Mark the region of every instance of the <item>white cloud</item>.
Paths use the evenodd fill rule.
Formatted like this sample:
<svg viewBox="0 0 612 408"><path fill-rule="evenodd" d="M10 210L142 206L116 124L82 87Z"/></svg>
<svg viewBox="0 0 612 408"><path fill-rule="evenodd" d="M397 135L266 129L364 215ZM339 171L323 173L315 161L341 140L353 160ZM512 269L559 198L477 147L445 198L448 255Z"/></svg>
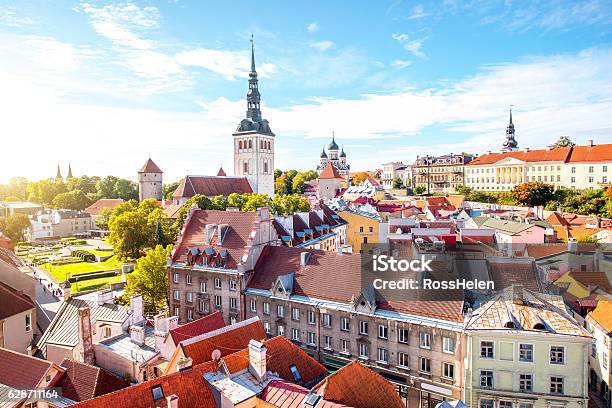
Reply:
<svg viewBox="0 0 612 408"><path fill-rule="evenodd" d="M425 12L425 10L422 4L417 4L412 10L412 12L408 17L409 20L420 19L428 16L429 14Z"/></svg>
<svg viewBox="0 0 612 408"><path fill-rule="evenodd" d="M245 77L250 69L250 56L247 52L237 51L220 50L201 48L182 52L176 54L176 60L180 65L201 67L216 73L228 80L235 80L236 78ZM257 71L260 76L265 78L277 71L277 65L270 63L257 63Z"/></svg>
<svg viewBox="0 0 612 408"><path fill-rule="evenodd" d="M400 68L404 68L411 65L412 63L413 62L409 60L405 60L397 59L392 62L393 67L394 66Z"/></svg>
<svg viewBox="0 0 612 408"><path fill-rule="evenodd" d="M308 24L307 29L307 31L311 32L315 32L319 30L320 28L320 26L315 22L311 22L313 23Z"/></svg>
<svg viewBox="0 0 612 408"><path fill-rule="evenodd" d="M428 38L426 37L409 41L408 42L404 44L404 49L410 52L414 55L420 58L425 59L427 58L423 51L422 50L423 42Z"/></svg>
<svg viewBox="0 0 612 408"><path fill-rule="evenodd" d="M308 45L312 48L315 48L321 51L325 51L335 46L335 42L328 40L325 40L317 42L311 43Z"/></svg>
<svg viewBox="0 0 612 408"><path fill-rule="evenodd" d="M0 7L0 25L7 26L13 28L18 28L34 24L34 22L31 18L23 16L18 15L14 7Z"/></svg>
<svg viewBox="0 0 612 408"><path fill-rule="evenodd" d="M409 40L410 38L407 34L401 33L396 33L392 34L392 36L393 39L399 42L404 42Z"/></svg>

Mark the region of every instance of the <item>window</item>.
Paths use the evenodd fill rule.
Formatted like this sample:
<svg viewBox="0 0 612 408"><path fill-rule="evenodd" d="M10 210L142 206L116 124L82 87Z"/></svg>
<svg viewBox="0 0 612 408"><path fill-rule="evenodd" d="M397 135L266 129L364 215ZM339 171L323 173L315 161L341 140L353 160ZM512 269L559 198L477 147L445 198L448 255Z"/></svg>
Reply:
<svg viewBox="0 0 612 408"><path fill-rule="evenodd" d="M277 305L277 316L280 318L284 318L284 305Z"/></svg>
<svg viewBox="0 0 612 408"><path fill-rule="evenodd" d="M341 330L345 331L349 331L350 329L350 323L348 318L344 317L342 318L341 319Z"/></svg>
<svg viewBox="0 0 612 408"><path fill-rule="evenodd" d="M608 356L607 352L604 351L602 354L602 364L603 368L607 370L608 366Z"/></svg>
<svg viewBox="0 0 612 408"><path fill-rule="evenodd" d="M529 403L519 403L519 408L533 408L533 404Z"/></svg>
<svg viewBox="0 0 612 408"><path fill-rule="evenodd" d="M490 399L481 399L479 402L479 408L494 408L494 400Z"/></svg>
<svg viewBox="0 0 612 408"><path fill-rule="evenodd" d="M179 316L180 312L180 308L179 307L175 307L174 310L174 316Z"/></svg>
<svg viewBox="0 0 612 408"><path fill-rule="evenodd" d="M364 335L368 335L368 322L364 321L360 321L359 324L359 334Z"/></svg>
<svg viewBox="0 0 612 408"><path fill-rule="evenodd" d="M323 314L323 325L326 327L331 327L332 325L332 316L329 314Z"/></svg>
<svg viewBox="0 0 612 408"><path fill-rule="evenodd" d="M300 317L300 312L299 308L292 307L292 319L296 321L299 321Z"/></svg>
<svg viewBox="0 0 612 408"><path fill-rule="evenodd" d="M571 183L575 183L576 179L575 177L571 177Z"/></svg>
<svg viewBox="0 0 612 408"><path fill-rule="evenodd" d="M401 343L408 344L409 340L409 333L408 329L398 329L398 342Z"/></svg>
<svg viewBox="0 0 612 408"><path fill-rule="evenodd" d="M359 346L359 357L362 358L366 358L367 360L369 353L369 349L368 345L364 343L360 343Z"/></svg>
<svg viewBox="0 0 612 408"><path fill-rule="evenodd" d="M109 327L105 327L104 330L104 337L107 338L111 336L112 332L111 328Z"/></svg>
<svg viewBox="0 0 612 408"><path fill-rule="evenodd" d="M350 354L350 344L348 340L341 339L341 353L348 354Z"/></svg>
<svg viewBox="0 0 612 408"><path fill-rule="evenodd" d="M597 354L597 345L595 341L594 343L592 343L591 357L596 358Z"/></svg>
<svg viewBox="0 0 612 408"><path fill-rule="evenodd" d="M308 323L311 324L315 324L316 322L316 317L315 312L311 310L312 311L308 311Z"/></svg>
<svg viewBox="0 0 612 408"><path fill-rule="evenodd" d="M499 400L498 408L512 408L512 403L511 401L501 400L500 402Z"/></svg>
<svg viewBox="0 0 612 408"><path fill-rule="evenodd" d="M174 273L173 278L173 282L175 283L179 283L179 275L178 273Z"/></svg>
<svg viewBox="0 0 612 408"><path fill-rule="evenodd" d="M298 329L294 328L292 330L292 340L296 341L300 341L300 333Z"/></svg>
<svg viewBox="0 0 612 408"><path fill-rule="evenodd" d="M387 349L382 348L378 348L378 362L386 364L388 364L389 360L389 354Z"/></svg>
<svg viewBox="0 0 612 408"><path fill-rule="evenodd" d="M428 358L421 357L420 359L419 370L424 373L431 373L431 360Z"/></svg>
<svg viewBox="0 0 612 408"><path fill-rule="evenodd" d="M533 362L533 345L531 344L520 344L519 347L519 361L526 362Z"/></svg>
<svg viewBox="0 0 612 408"><path fill-rule="evenodd" d="M221 283L221 279L219 278L214 278L214 286L216 289L220 289L222 288Z"/></svg>
<svg viewBox="0 0 612 408"><path fill-rule="evenodd" d="M373 228L371 225L369 228L369 233L373 233Z"/></svg>
<svg viewBox="0 0 612 408"><path fill-rule="evenodd" d="M487 370L481 370L480 373L480 386L483 388L493 388L493 371Z"/></svg>
<svg viewBox="0 0 612 408"><path fill-rule="evenodd" d="M576 173L576 167L572 167L571 169L571 173L574 174Z"/></svg>
<svg viewBox="0 0 612 408"><path fill-rule="evenodd" d="M192 276L189 274L188 273L185 277L186 279L186 283L187 285L191 285L192 283Z"/></svg>
<svg viewBox="0 0 612 408"><path fill-rule="evenodd" d="M327 349L331 350L333 348L332 345L332 337L330 336L324 336L324 348Z"/></svg>
<svg viewBox="0 0 612 408"><path fill-rule="evenodd" d="M237 298L233 297L230 297L229 300L229 305L230 309L237 309Z"/></svg>
<svg viewBox="0 0 612 408"><path fill-rule="evenodd" d="M533 375L531 374L520 374L519 377L519 390L522 391L529 391L529 392L533 391Z"/></svg>
<svg viewBox="0 0 612 408"><path fill-rule="evenodd" d="M550 393L560 395L558 394L563 394L563 377L554 376L550 376Z"/></svg>
<svg viewBox="0 0 612 408"><path fill-rule="evenodd" d="M173 293L173 299L176 300L180 300L180 292L178 290L174 290Z"/></svg>
<svg viewBox="0 0 612 408"><path fill-rule="evenodd" d="M164 398L164 395L163 390L161 385L158 385L151 388L151 389L153 400L156 401L160 400Z"/></svg>
<svg viewBox="0 0 612 408"><path fill-rule="evenodd" d="M290 367L291 372L296 383L297 382L301 382L302 380L301 373L300 375L299 371L294 363Z"/></svg>
<svg viewBox="0 0 612 408"><path fill-rule="evenodd" d="M222 306L222 297L218 295L215 295L215 305L217 308L221 308Z"/></svg>
<svg viewBox="0 0 612 408"><path fill-rule="evenodd" d="M409 366L409 355L405 353L399 352L398 355L398 365L399 367L408 368Z"/></svg>
<svg viewBox="0 0 612 408"><path fill-rule="evenodd" d="M200 292L202 293L206 293L207 289L206 286L206 282L200 282Z"/></svg>
<svg viewBox="0 0 612 408"><path fill-rule="evenodd" d="M312 345L316 345L316 334L313 332L307 332L307 334L308 344Z"/></svg>
<svg viewBox="0 0 612 408"><path fill-rule="evenodd" d="M588 181L589 183L593 183L594 182L594 178L593 176L589 176Z"/></svg>
<svg viewBox="0 0 612 408"><path fill-rule="evenodd" d="M264 323L264 329L266 333L267 334L271 334L271 331L270 322L266 321Z"/></svg>
<svg viewBox="0 0 612 408"><path fill-rule="evenodd" d="M31 318L31 314L27 314L26 316L25 314L25 328L26 332L30 332L32 329Z"/></svg>
<svg viewBox="0 0 612 408"><path fill-rule="evenodd" d="M492 341L481 341L480 352L480 357L483 358L494 358L494 346Z"/></svg>
<svg viewBox="0 0 612 408"><path fill-rule="evenodd" d="M564 364L564 347L562 346L551 346L550 351L550 363L553 364Z"/></svg>
<svg viewBox="0 0 612 408"><path fill-rule="evenodd" d="M454 379L454 364L445 362L443 364L443 377L451 379Z"/></svg>
<svg viewBox="0 0 612 408"><path fill-rule="evenodd" d="M602 172L607 172L607 166L604 165L602 169L604 171Z"/></svg>
<svg viewBox="0 0 612 408"><path fill-rule="evenodd" d="M270 315L270 306L269 302L263 302L263 313L266 315Z"/></svg>
<svg viewBox="0 0 612 408"><path fill-rule="evenodd" d="M588 171L589 173L593 173L594 171L594 166L589 166Z"/></svg>
<svg viewBox="0 0 612 408"><path fill-rule="evenodd" d="M194 302L193 301L193 293L191 292L186 292L186 301L190 303Z"/></svg>
<svg viewBox="0 0 612 408"><path fill-rule="evenodd" d="M429 349L431 348L431 337L430 333L425 332L421 332L420 335L420 348Z"/></svg>
<svg viewBox="0 0 612 408"><path fill-rule="evenodd" d="M453 338L449 337L443 337L443 352L451 354L454 354L455 350L455 342Z"/></svg>
<svg viewBox="0 0 612 408"><path fill-rule="evenodd" d="M232 280L229 281L229 289L233 291L237 290L237 281L232 279Z"/></svg>
<svg viewBox="0 0 612 408"><path fill-rule="evenodd" d="M381 339L387 339L388 337L388 327L385 325L379 325L378 336Z"/></svg>
<svg viewBox="0 0 612 408"><path fill-rule="evenodd" d="M278 335L280 336L284 336L285 334L285 330L283 325L279 325L277 328Z"/></svg>
<svg viewBox="0 0 612 408"><path fill-rule="evenodd" d="M204 300L200 299L199 301L198 299L198 311L204 313L208 313L209 311L208 303Z"/></svg>
<svg viewBox="0 0 612 408"><path fill-rule="evenodd" d="M187 309L187 320L193 320L193 309Z"/></svg>
<svg viewBox="0 0 612 408"><path fill-rule="evenodd" d="M250 310L251 312L255 312L257 311L256 304L256 299L252 299L254 298L250 299Z"/></svg>

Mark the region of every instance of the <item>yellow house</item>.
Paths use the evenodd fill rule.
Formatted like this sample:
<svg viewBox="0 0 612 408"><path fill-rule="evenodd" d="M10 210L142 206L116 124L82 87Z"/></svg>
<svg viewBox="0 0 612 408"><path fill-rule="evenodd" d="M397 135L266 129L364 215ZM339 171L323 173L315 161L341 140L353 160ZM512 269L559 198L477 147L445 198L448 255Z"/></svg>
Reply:
<svg viewBox="0 0 612 408"><path fill-rule="evenodd" d="M589 332L579 325L566 311L563 299L559 296L537 293L515 284L494 296L475 310L466 320L465 331L467 338L466 379L465 405L474 408L583 408L588 405L588 358L593 340Z"/></svg>
<svg viewBox="0 0 612 408"><path fill-rule="evenodd" d="M595 389L600 397L609 404L612 399L612 392L610 386L612 377L611 373L612 341L612 301L608 301L600 300L594 310L588 314L585 320L586 327L595 339L590 355L590 372L589 374L590 386Z"/></svg>
<svg viewBox="0 0 612 408"><path fill-rule="evenodd" d="M362 245L367 244L376 244L381 242L379 237L380 227L382 220L379 216L363 212L362 212L347 209L339 212L338 215L348 223L346 233L346 242L353 247L353 253L358 253L362 252Z"/></svg>
<svg viewBox="0 0 612 408"><path fill-rule="evenodd" d="M601 272L579 272L569 271L564 274L555 281L553 282L555 286L566 288L566 292L579 299L583 299L592 295L597 299L606 299L610 297L608 293L612 292L612 288L605 273Z"/></svg>

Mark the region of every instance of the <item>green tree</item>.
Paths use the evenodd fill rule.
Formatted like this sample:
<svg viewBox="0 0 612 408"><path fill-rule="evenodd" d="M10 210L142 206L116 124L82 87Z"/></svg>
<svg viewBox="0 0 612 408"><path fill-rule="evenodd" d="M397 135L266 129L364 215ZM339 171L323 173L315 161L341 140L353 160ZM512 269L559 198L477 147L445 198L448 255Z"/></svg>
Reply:
<svg viewBox="0 0 612 408"><path fill-rule="evenodd" d="M117 177L111 176L107 176L98 181L96 187L98 194L99 198L110 198L108 199L118 198L115 188L117 181Z"/></svg>
<svg viewBox="0 0 612 408"><path fill-rule="evenodd" d="M248 195L245 203L241 210L246 212L255 211L259 208L264 207L270 207L270 198L265 194L261 194L253 193Z"/></svg>
<svg viewBox="0 0 612 408"><path fill-rule="evenodd" d="M308 170L308 171L301 173L305 182L310 181L318 178L318 174L317 171L313 170Z"/></svg>
<svg viewBox="0 0 612 408"><path fill-rule="evenodd" d="M283 174L283 172L279 169L275 169L274 172L274 178L275 180Z"/></svg>
<svg viewBox="0 0 612 408"><path fill-rule="evenodd" d="M298 173L293 179L292 184L292 190L293 194L301 194L304 192L305 184L304 178L302 174Z"/></svg>
<svg viewBox="0 0 612 408"><path fill-rule="evenodd" d="M414 191L414 194L419 195L423 194L426 190L427 189L423 186L416 186L413 191Z"/></svg>
<svg viewBox="0 0 612 408"><path fill-rule="evenodd" d="M11 178L7 184L0 184L0 200L9 201L7 198L16 198L16 200L10 200L13 201L26 201L28 194L27 188L28 184L28 180L23 177L15 177Z"/></svg>
<svg viewBox="0 0 612 408"><path fill-rule="evenodd" d="M53 200L57 195L67 191L66 185L62 181L50 180L39 180L41 181L29 183L27 188L28 190L28 199L35 202L43 205L49 207L53 206Z"/></svg>
<svg viewBox="0 0 612 408"><path fill-rule="evenodd" d="M110 232L109 241L114 247L115 254L121 259L134 259L138 258L144 249L155 245L155 232L158 222L164 218L163 210L159 206L155 199L146 199L136 206L135 201L130 201L123 203L115 208L109 220L109 228ZM166 226L166 234L170 233L169 226Z"/></svg>
<svg viewBox="0 0 612 408"><path fill-rule="evenodd" d="M219 195L214 197L211 201L211 205L212 209L217 210L224 211L227 209L228 205L228 199L221 195Z"/></svg>
<svg viewBox="0 0 612 408"><path fill-rule="evenodd" d="M536 206L545 205L553 196L554 186L540 182L528 182L515 186L512 190L512 196L521 204L529 206Z"/></svg>
<svg viewBox="0 0 612 408"><path fill-rule="evenodd" d="M241 210L244 206L245 203L247 199L247 195L242 195L235 193L231 193L228 197L227 199L228 203L228 207L237 208Z"/></svg>
<svg viewBox="0 0 612 408"><path fill-rule="evenodd" d="M284 174L275 179L274 187L275 189L275 194L285 195L290 193L288 186L287 178Z"/></svg>
<svg viewBox="0 0 612 408"><path fill-rule="evenodd" d="M138 184L129 180L121 178L116 181L115 187L116 197L125 200L135 199L137 200L139 196L138 191Z"/></svg>
<svg viewBox="0 0 612 408"><path fill-rule="evenodd" d="M113 210L109 208L103 208L98 215L96 219L96 224L99 229L104 230L108 230L109 226L109 221L110 217L113 212Z"/></svg>
<svg viewBox="0 0 612 408"><path fill-rule="evenodd" d="M366 172L358 172L352 176L352 184L355 185L359 185L369 177L369 174Z"/></svg>
<svg viewBox="0 0 612 408"><path fill-rule="evenodd" d="M573 142L571 140L568 136L561 136L555 143L551 145L552 148L569 147L577 145Z"/></svg>
<svg viewBox="0 0 612 408"><path fill-rule="evenodd" d="M156 233L155 231L156 239L155 238L157 246L158 245L165 246L166 244L166 239L164 231L162 226L162 222L161 219L158 219L156 225Z"/></svg>
<svg viewBox="0 0 612 408"><path fill-rule="evenodd" d="M396 177L393 181L392 187L395 189L399 189L403 187L403 183L401 179L402 178Z"/></svg>
<svg viewBox="0 0 612 408"><path fill-rule="evenodd" d="M81 190L75 190L62 193L58 194L53 200L53 208L64 209L83 210L92 204L92 200Z"/></svg>
<svg viewBox="0 0 612 408"><path fill-rule="evenodd" d="M167 260L168 256L172 249L171 245L166 248L158 244L154 249L148 251L146 255L137 261L134 272L127 276L127 281L126 292L130 295L142 295L146 314L155 314L162 308L166 306L168 289Z"/></svg>
<svg viewBox="0 0 612 408"><path fill-rule="evenodd" d="M164 198L171 200L173 194L180 184L180 182L176 181L178 182L174 182L167 184L163 184L162 187L162 194Z"/></svg>
<svg viewBox="0 0 612 408"><path fill-rule="evenodd" d="M14 242L24 241L24 231L30 226L30 222L28 216L24 214L17 214L6 217L0 217L0 230L3 234Z"/></svg>
<svg viewBox="0 0 612 408"><path fill-rule="evenodd" d="M305 198L297 194L291 195L275 195L271 203L271 209L274 215L288 215L293 214L297 212L306 212L310 211L310 205L309 201Z"/></svg>
<svg viewBox="0 0 612 408"><path fill-rule="evenodd" d="M100 178L96 176L91 177L85 176L79 177L73 177L67 180L67 189L70 191L79 190L86 194L97 194L97 184Z"/></svg>

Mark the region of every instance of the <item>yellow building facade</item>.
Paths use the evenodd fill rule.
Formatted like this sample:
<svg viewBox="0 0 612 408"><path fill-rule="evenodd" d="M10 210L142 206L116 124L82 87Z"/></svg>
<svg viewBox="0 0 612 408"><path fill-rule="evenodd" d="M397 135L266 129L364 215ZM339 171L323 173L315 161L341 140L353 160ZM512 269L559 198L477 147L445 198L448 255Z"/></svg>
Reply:
<svg viewBox="0 0 612 408"><path fill-rule="evenodd" d="M379 233L382 220L380 217L349 210L344 210L337 213L341 218L347 221L346 239L348 244L352 246L353 253L361 253L363 244L375 244L380 243Z"/></svg>

